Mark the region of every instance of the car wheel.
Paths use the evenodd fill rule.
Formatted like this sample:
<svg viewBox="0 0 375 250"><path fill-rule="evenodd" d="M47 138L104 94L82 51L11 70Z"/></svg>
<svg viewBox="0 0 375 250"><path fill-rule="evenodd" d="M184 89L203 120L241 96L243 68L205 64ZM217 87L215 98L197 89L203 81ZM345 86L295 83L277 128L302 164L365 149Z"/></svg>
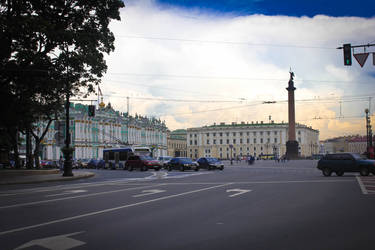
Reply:
<svg viewBox="0 0 375 250"><path fill-rule="evenodd" d="M344 175L344 171L337 171L336 174L338 176L343 176Z"/></svg>
<svg viewBox="0 0 375 250"><path fill-rule="evenodd" d="M221 171L224 170L224 166L221 166L220 169Z"/></svg>
<svg viewBox="0 0 375 250"><path fill-rule="evenodd" d="M193 170L198 171L199 171L199 167L197 167Z"/></svg>
<svg viewBox="0 0 375 250"><path fill-rule="evenodd" d="M363 176L368 176L369 174L369 169L365 167L362 167L360 170L360 175Z"/></svg>
<svg viewBox="0 0 375 250"><path fill-rule="evenodd" d="M148 169L146 165L143 165L141 169L143 171L147 171Z"/></svg>
<svg viewBox="0 0 375 250"><path fill-rule="evenodd" d="M184 171L185 170L184 166L180 166L180 171Z"/></svg>
<svg viewBox="0 0 375 250"><path fill-rule="evenodd" d="M330 176L331 176L332 172L332 170L326 167L326 169L325 167L322 171L323 175L327 177Z"/></svg>
<svg viewBox="0 0 375 250"><path fill-rule="evenodd" d="M133 169L133 168L130 164L127 169L129 170L127 171L132 171Z"/></svg>
<svg viewBox="0 0 375 250"><path fill-rule="evenodd" d="M160 167L155 167L154 169L155 171L159 171L160 169Z"/></svg>
<svg viewBox="0 0 375 250"><path fill-rule="evenodd" d="M172 171L172 167L169 166L167 169L169 170L167 171Z"/></svg>

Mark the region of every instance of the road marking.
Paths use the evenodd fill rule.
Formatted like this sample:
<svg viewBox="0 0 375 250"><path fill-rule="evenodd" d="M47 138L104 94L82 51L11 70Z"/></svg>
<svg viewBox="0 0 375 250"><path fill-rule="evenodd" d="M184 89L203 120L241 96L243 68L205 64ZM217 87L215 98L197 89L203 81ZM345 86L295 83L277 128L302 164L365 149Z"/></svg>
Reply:
<svg viewBox="0 0 375 250"><path fill-rule="evenodd" d="M121 206L112 208L84 214L79 215L51 221L43 223L33 225L20 228L13 229L1 232L0 231L0 236L15 232L18 232L26 230L40 227L54 224L73 220L82 218L101 214L115 211L131 207L137 206L154 202L169 199L187 195L200 192L209 190L226 186L231 185L233 184L231 183L225 183L227 184L218 185L200 189L186 192L167 196L161 197L154 199L135 203Z"/></svg>
<svg viewBox="0 0 375 250"><path fill-rule="evenodd" d="M348 182L352 182L356 181L353 179L347 180L337 179L335 180L306 180L286 181L258 181L238 182L230 182L233 184L281 184L300 183L335 183ZM227 182L178 182L165 182L165 184L172 185L190 185L188 184L197 185L203 185L207 184L208 185L213 184L211 185L229 183Z"/></svg>
<svg viewBox="0 0 375 250"><path fill-rule="evenodd" d="M167 190L154 189L152 190L143 190L142 193L143 194L133 195L133 197L141 197L155 194L164 192Z"/></svg>
<svg viewBox="0 0 375 250"><path fill-rule="evenodd" d="M18 250L28 248L34 246L38 246L53 250L66 250L74 248L83 245L87 244L86 243L69 237L72 236L83 233L83 230L82 232L78 232L69 234L61 235L45 238L33 240L20 246L13 250Z"/></svg>
<svg viewBox="0 0 375 250"><path fill-rule="evenodd" d="M229 192L236 192L235 194L229 195L229 197L233 197L244 194L245 193L250 192L253 190L238 189L230 189L226 190L227 194Z"/></svg>
<svg viewBox="0 0 375 250"><path fill-rule="evenodd" d="M362 182L360 177L358 176L356 176L356 178L358 182L360 187L363 194L368 194L367 190Z"/></svg>
<svg viewBox="0 0 375 250"><path fill-rule="evenodd" d="M70 190L72 191L67 191L60 194L47 195L44 197L52 197L65 195L74 194L88 192L87 190Z"/></svg>
<svg viewBox="0 0 375 250"><path fill-rule="evenodd" d="M125 191L141 189L152 187L162 186L166 184L156 184L158 185L153 185L138 187L122 189L109 191L82 195L68 197L52 199L48 200L39 201L24 203L17 204L4 206L0 207L0 209L12 208L16 207L20 207L24 206L40 204L58 201L65 200L80 198L88 197L106 194L115 193Z"/></svg>

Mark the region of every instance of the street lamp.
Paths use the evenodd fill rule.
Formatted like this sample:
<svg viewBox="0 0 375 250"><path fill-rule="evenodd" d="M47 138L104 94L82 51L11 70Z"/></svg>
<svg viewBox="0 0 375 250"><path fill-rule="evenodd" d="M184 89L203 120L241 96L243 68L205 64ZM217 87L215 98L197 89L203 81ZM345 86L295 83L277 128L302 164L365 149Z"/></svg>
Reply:
<svg viewBox="0 0 375 250"><path fill-rule="evenodd" d="M233 156L232 152L233 146L231 143L229 146L231 150L231 157L230 164L233 165Z"/></svg>

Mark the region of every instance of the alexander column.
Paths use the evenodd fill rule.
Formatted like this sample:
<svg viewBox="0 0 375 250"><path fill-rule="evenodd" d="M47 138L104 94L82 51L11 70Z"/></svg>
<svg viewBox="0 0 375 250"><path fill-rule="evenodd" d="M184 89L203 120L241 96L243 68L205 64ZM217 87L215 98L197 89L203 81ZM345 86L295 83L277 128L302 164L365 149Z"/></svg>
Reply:
<svg viewBox="0 0 375 250"><path fill-rule="evenodd" d="M294 77L294 72L290 72L290 79L288 83L288 88L285 89L288 91L288 123L289 127L288 136L288 140L286 143L286 155L287 159L294 159L298 158L298 142L296 141L295 122L295 108L294 91L297 89L294 87L294 83L293 79Z"/></svg>

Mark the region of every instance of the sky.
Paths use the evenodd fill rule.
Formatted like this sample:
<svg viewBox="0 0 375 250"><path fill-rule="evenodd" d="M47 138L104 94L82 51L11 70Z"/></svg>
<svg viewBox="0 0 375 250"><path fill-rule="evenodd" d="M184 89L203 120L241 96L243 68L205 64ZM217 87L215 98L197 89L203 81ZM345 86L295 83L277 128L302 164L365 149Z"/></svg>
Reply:
<svg viewBox="0 0 375 250"><path fill-rule="evenodd" d="M291 70L295 75L296 122L309 126L320 131L320 139L356 134L366 134L364 109L369 108L372 115L375 106L375 82L375 69L372 53L362 69L353 58L353 66L344 66L342 50L336 48L346 43L359 45L375 43L375 3L364 1L351 2L347 1L247 0L215 0L127 0L121 12L121 21L111 21L110 28L115 36L115 51L105 57L109 68L100 85L105 103L109 102L117 110L127 113L127 100L129 100L130 114L161 118L170 130L190 128L221 123L261 121L266 122L272 120L276 123L288 121L287 104L288 94L286 90ZM364 53L364 48L355 48L354 53ZM375 51L375 47L366 47L366 53Z"/></svg>

